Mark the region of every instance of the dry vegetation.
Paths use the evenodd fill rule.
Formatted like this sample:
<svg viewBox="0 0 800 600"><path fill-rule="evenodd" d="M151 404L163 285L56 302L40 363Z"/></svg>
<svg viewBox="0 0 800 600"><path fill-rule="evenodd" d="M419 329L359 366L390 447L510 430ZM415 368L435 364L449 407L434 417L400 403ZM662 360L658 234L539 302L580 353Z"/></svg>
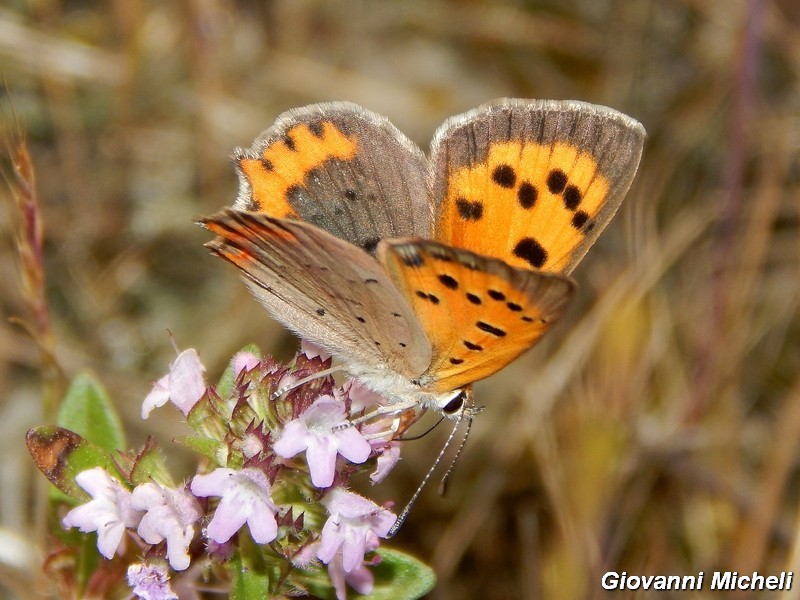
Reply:
<svg viewBox="0 0 800 600"><path fill-rule="evenodd" d="M430 562L441 580L432 598L588 598L600 596L600 575L609 569L644 574L691 574L719 569L769 573L794 570L798 580L788 598L800 598L800 346L797 314L800 295L800 10L794 0L653 0L328 2L283 0L257 3L216 0L79 2L11 0L0 9L0 66L7 90L2 106L3 137L9 150L23 129L39 188L49 320L36 294L35 254L17 255L23 225L10 194L2 218L0 364L0 597L27 597L39 574L30 507L42 479L27 456L22 439L27 427L47 420L44 394L58 395L58 366L67 376L89 367L106 383L139 443L147 432L136 415L150 380L161 375L173 355L167 328L181 346L196 346L214 378L233 351L251 341L282 358L291 355L293 341L248 295L232 269L207 255L192 218L232 203L237 185L227 154L250 141L286 108L323 100L349 99L388 116L424 148L442 119L498 96L581 99L613 106L640 119L650 134L639 174L621 212L574 274L582 287L567 317L533 352L477 388L483 411L444 500L429 489L394 543ZM375 494L401 503L410 495L439 446L443 430L406 446L403 463ZM20 317L33 332L52 330L55 364L49 360L46 332L37 345L14 317ZM161 422L157 435L169 440L177 425ZM707 591L681 593L681 599L723 597ZM614 597L648 597L627 591ZM176 470L186 455L172 457Z"/></svg>

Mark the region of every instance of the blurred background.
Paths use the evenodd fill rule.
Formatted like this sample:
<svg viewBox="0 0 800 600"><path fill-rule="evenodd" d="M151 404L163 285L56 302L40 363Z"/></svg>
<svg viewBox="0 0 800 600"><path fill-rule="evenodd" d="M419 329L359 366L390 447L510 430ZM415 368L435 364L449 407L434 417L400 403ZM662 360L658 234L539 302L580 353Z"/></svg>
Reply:
<svg viewBox="0 0 800 600"><path fill-rule="evenodd" d="M604 572L686 575L722 570L800 573L800 349L797 313L800 294L800 4L793 0L312 1L235 2L231 0L117 1L6 0L0 8L0 119L6 149L23 129L36 173L45 239L43 258L55 361L68 377L89 368L106 384L136 445L150 432L162 439L176 473L191 473L191 457L173 450L169 441L181 424L168 422L168 410L144 423L138 417L142 399L173 358L168 329L180 347L196 347L214 382L234 352L251 341L283 360L293 355L296 342L251 299L232 267L212 258L201 245L209 238L191 220L233 202L237 185L229 157L234 146L246 146L285 109L320 101L348 99L387 116L424 149L443 119L496 97L571 98L609 105L642 121L649 135L639 173L621 211L574 273L581 287L568 314L532 352L476 388L481 412L445 499L431 485L392 544L430 563L440 579L430 598L590 598L603 596L600 580ZM41 353L19 322L40 323L20 282L15 236L21 224L10 199L2 205L0 259L0 538L0 597L25 597L41 558L30 544L30 505L37 472L23 444L25 430L43 421ZM439 431L404 446L404 459L389 479L368 494L404 504L422 478L447 432ZM707 590L660 595L690 599L724 597ZM615 593L617 598L651 597L640 591ZM800 581L781 598L800 598ZM6 151L2 171L11 174Z"/></svg>

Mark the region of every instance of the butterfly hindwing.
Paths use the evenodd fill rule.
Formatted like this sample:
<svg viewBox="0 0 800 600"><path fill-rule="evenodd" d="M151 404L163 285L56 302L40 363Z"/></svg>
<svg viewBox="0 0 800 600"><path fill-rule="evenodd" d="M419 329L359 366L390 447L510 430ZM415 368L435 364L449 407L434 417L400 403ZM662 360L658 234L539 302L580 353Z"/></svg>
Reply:
<svg viewBox="0 0 800 600"><path fill-rule="evenodd" d="M641 125L630 117L609 108L573 101L500 100L448 120L437 132L432 143L430 172L435 208L435 237L438 241L503 260L514 266L566 273L571 272L615 213L632 182L640 159L645 133Z"/></svg>
<svg viewBox="0 0 800 600"><path fill-rule="evenodd" d="M432 215L426 178L427 160L419 148L383 117L350 103L337 102L312 105L283 113L271 128L262 133L249 150L238 149L233 156L240 182L240 190L234 208L264 213L272 217L299 219L315 225L372 253L379 239L386 237L415 236L428 237L432 236Z"/></svg>
<svg viewBox="0 0 800 600"><path fill-rule="evenodd" d="M378 258L410 303L433 348L430 367L420 379L422 385L439 392L456 389L497 372L534 344L563 312L573 293L574 285L571 279L558 274L514 268L501 261L427 240L385 240L378 246Z"/></svg>
<svg viewBox="0 0 800 600"><path fill-rule="evenodd" d="M362 250L311 225L297 221L270 218L266 215L230 210L202 219L202 225L220 237L206 244L213 252L231 262L241 270L250 289L274 317L302 338L320 345L354 371L379 371L383 369L409 377L419 376L430 364L431 348L411 308L375 259Z"/></svg>

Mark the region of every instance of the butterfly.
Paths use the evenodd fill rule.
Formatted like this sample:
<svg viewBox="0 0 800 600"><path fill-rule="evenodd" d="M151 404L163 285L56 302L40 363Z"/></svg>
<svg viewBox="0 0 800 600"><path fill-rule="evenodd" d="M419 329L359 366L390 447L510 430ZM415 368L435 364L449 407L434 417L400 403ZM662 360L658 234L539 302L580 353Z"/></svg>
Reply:
<svg viewBox="0 0 800 600"><path fill-rule="evenodd" d="M326 349L358 381L387 398L396 410L433 408L454 419L462 414L473 383L502 369L534 344L564 312L576 286L569 275L615 213L633 181L646 135L640 123L610 108L574 101L502 99L450 118L435 132L429 158L384 117L347 102L322 103L286 112L247 149L236 149L233 158L241 187L233 207L199 221L218 237L207 247L240 269L248 287L275 318L300 337Z"/></svg>

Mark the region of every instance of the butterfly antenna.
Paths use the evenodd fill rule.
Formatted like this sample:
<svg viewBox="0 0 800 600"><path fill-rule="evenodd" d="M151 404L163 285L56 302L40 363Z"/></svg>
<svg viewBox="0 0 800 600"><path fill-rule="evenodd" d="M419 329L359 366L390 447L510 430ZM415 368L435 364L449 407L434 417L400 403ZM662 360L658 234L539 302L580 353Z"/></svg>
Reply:
<svg viewBox="0 0 800 600"><path fill-rule="evenodd" d="M429 470L416 490L386 535L386 539L392 538L400 528L408 516L416 501L422 491L432 476L434 471L442 459L453 440L463 417L463 411L455 423L455 424L448 438Z"/></svg>
<svg viewBox="0 0 800 600"><path fill-rule="evenodd" d="M464 448L470 432L473 421L473 415L471 414L465 418L467 418L466 429L464 436L452 460L450 465L441 480L438 490L439 496L445 496L447 489L447 485L463 449Z"/></svg>

